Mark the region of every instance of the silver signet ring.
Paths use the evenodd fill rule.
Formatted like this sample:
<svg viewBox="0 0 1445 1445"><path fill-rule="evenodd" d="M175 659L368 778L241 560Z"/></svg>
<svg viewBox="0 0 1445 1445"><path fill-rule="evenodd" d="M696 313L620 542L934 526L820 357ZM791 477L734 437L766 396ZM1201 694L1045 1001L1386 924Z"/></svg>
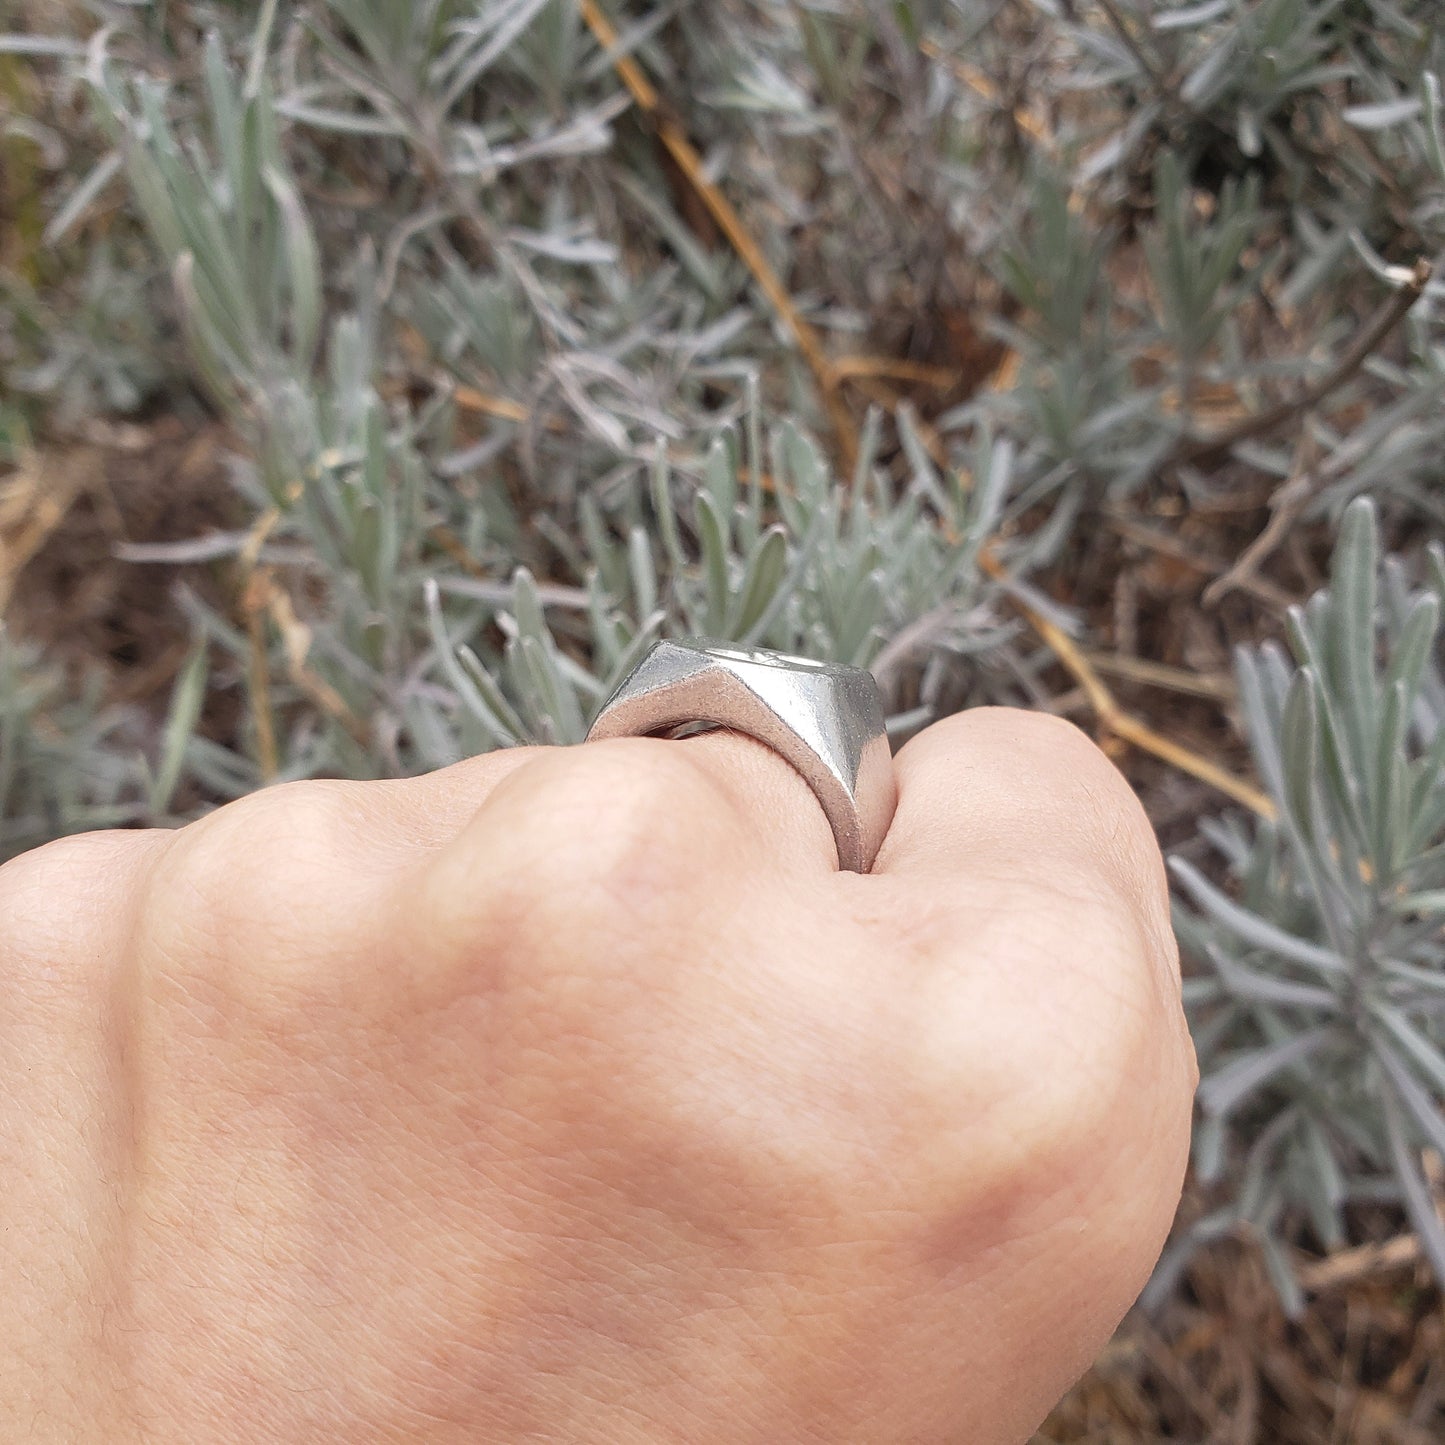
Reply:
<svg viewBox="0 0 1445 1445"><path fill-rule="evenodd" d="M740 649L704 638L659 641L619 685L592 723L587 740L627 736L676 736L709 725L737 730L772 748L795 768L812 788L832 828L840 869L865 873L871 868L896 807L896 786L881 697L872 675L865 669L803 658L765 649Z"/></svg>

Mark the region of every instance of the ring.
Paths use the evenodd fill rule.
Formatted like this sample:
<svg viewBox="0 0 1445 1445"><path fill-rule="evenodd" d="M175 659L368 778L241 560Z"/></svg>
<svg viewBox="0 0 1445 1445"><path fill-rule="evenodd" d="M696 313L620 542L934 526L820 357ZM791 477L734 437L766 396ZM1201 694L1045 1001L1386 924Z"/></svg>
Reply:
<svg viewBox="0 0 1445 1445"><path fill-rule="evenodd" d="M799 772L815 794L833 830L840 870L868 872L895 813L896 787L882 701L873 676L866 669L813 660L764 649L740 649L701 637L659 641L616 688L591 725L586 740L628 736L678 737L722 727L745 733L777 752Z"/></svg>

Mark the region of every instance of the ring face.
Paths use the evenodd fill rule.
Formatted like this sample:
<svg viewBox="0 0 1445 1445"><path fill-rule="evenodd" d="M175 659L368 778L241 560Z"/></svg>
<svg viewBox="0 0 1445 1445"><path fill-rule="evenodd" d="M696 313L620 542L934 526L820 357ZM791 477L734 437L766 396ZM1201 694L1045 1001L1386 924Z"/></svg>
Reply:
<svg viewBox="0 0 1445 1445"><path fill-rule="evenodd" d="M896 805L896 789L881 697L869 671L762 649L742 649L700 637L658 642L606 702L589 730L588 740L607 737L668 735L694 724L713 724L746 733L781 754L809 783L832 826L841 870L868 872L886 833Z"/></svg>

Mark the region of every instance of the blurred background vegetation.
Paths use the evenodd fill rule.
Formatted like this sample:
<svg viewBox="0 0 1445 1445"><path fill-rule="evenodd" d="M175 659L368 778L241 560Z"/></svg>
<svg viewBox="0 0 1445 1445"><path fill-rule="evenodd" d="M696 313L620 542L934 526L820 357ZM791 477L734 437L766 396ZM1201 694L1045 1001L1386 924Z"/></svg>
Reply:
<svg viewBox="0 0 1445 1445"><path fill-rule="evenodd" d="M1445 1430L1445 658L1445 305L1445 14L1433 0L685 0L7 0L0 39L0 858L83 827L176 823L277 779L408 774L521 740L568 743L657 636L700 632L872 667L897 741L959 707L1006 702L1070 715L1097 736L1139 787L1172 860L1202 1083L1193 1172L1174 1238L1140 1308L1039 1441L1422 1442Z"/></svg>

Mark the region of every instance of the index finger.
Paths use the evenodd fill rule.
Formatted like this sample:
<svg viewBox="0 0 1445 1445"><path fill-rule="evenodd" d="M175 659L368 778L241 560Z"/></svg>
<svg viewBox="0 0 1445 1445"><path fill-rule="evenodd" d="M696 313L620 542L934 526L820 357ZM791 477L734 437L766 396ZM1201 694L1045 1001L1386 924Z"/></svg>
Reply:
<svg viewBox="0 0 1445 1445"><path fill-rule="evenodd" d="M1072 878L1095 879L1135 911L1166 956L1174 957L1165 870L1153 830L1140 803L1122 775L1086 735L1068 722L1046 714L1007 708L976 708L940 720L910 740L893 759L899 795L895 814L871 874L945 885L978 879L1016 882L1063 873Z"/></svg>

